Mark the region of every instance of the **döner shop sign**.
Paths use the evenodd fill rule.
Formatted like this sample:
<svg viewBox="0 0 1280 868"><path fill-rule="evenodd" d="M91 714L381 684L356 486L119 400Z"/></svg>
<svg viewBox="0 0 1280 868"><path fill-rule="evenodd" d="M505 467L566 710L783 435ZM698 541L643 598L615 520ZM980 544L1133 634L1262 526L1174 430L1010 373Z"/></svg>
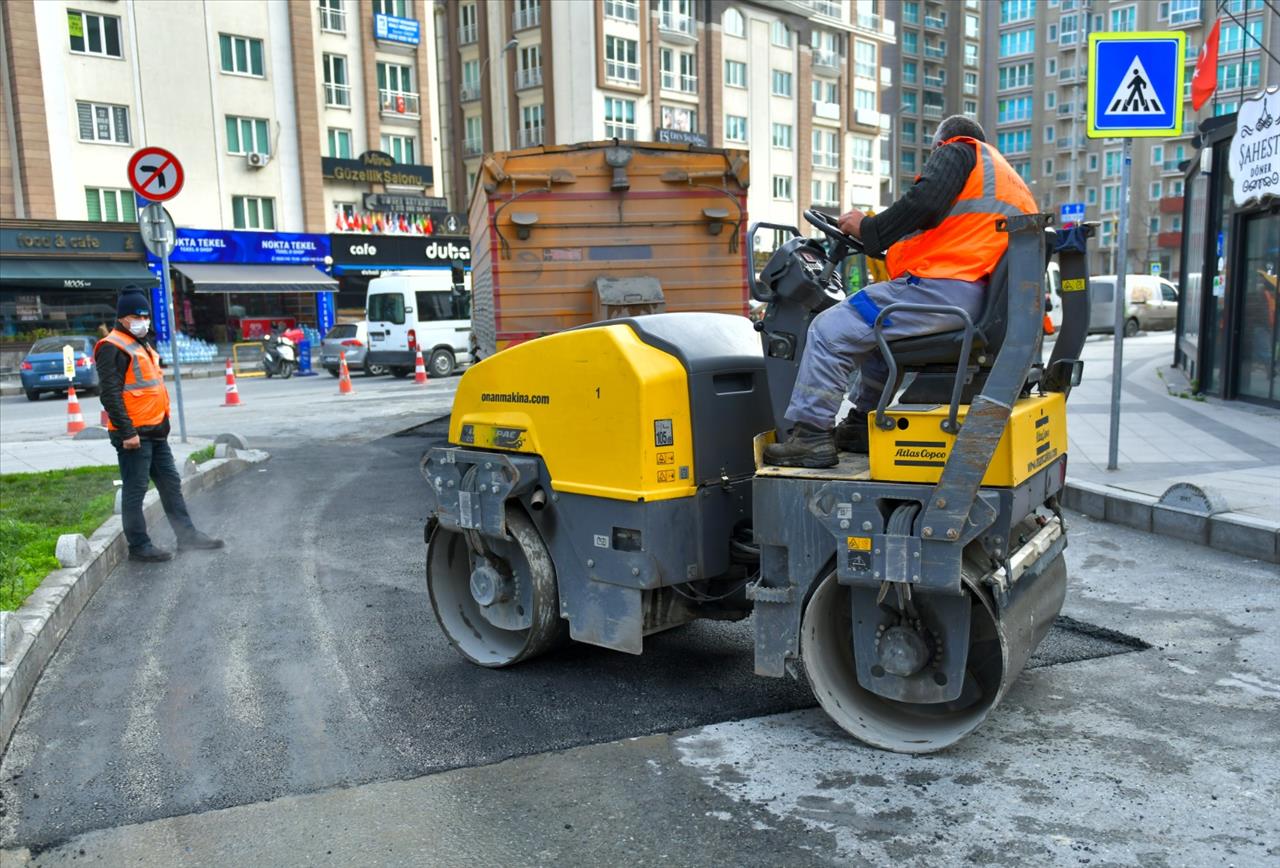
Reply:
<svg viewBox="0 0 1280 868"><path fill-rule="evenodd" d="M366 151L358 159L322 158L322 176L334 180L370 184L378 184L419 187L431 186L433 182L433 171L431 166L402 164L397 163L391 155L377 151Z"/></svg>

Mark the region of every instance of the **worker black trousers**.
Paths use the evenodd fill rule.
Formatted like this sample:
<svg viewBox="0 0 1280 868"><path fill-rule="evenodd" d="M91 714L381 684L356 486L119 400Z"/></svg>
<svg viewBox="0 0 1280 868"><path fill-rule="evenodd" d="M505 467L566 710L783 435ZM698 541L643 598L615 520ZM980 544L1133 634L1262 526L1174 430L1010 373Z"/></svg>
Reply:
<svg viewBox="0 0 1280 868"><path fill-rule="evenodd" d="M151 543L143 511L143 504L149 480L153 480L159 493L165 514L179 540L187 539L195 533L195 527L189 515L181 487L181 479L176 467L172 451L167 441L142 439L138 449L128 449L116 444L122 483L122 507L121 511L124 534L131 551Z"/></svg>

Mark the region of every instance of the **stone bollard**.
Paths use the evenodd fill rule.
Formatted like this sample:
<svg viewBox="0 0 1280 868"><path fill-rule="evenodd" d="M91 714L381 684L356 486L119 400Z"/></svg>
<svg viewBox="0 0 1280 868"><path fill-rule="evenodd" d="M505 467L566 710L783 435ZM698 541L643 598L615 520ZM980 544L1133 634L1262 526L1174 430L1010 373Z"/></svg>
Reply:
<svg viewBox="0 0 1280 868"><path fill-rule="evenodd" d="M16 654L17 649L24 637L24 633L21 623L14 612L6 611L0 611L0 664L11 664Z"/></svg>
<svg viewBox="0 0 1280 868"><path fill-rule="evenodd" d="M183 477L190 477L195 475L198 471L198 466L196 462L192 457L188 457L184 464L182 474Z"/></svg>
<svg viewBox="0 0 1280 868"><path fill-rule="evenodd" d="M248 449L247 440L241 435L233 433L222 433L215 437L215 444L227 443L237 450L244 450Z"/></svg>
<svg viewBox="0 0 1280 868"><path fill-rule="evenodd" d="M82 534L63 534L58 538L55 549L55 556L62 567L67 568L78 567L87 562L91 554L89 542Z"/></svg>

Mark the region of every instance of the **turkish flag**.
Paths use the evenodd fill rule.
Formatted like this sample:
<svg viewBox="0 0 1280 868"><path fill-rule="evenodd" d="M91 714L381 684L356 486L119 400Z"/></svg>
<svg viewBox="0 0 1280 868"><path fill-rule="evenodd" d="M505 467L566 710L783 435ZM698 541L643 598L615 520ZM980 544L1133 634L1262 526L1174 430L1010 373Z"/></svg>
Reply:
<svg viewBox="0 0 1280 868"><path fill-rule="evenodd" d="M1192 109L1199 110L1216 90L1220 23L1218 18L1209 32L1196 64L1191 84Z"/></svg>

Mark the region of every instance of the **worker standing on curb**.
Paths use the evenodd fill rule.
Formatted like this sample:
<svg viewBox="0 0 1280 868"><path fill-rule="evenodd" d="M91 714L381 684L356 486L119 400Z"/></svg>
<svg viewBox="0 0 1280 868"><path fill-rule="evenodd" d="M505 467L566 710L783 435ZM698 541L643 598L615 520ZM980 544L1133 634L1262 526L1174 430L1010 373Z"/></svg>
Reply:
<svg viewBox="0 0 1280 868"><path fill-rule="evenodd" d="M100 399L108 415L109 437L117 452L122 482L122 522L131 560L154 562L169 561L173 554L154 545L147 531L143 505L149 478L155 481L165 513L177 537L179 549L222 549L224 542L197 530L189 516L172 452L167 440L170 431L169 400L157 352L147 339L151 328L151 310L147 293L135 286L126 286L118 299L116 326L95 346L95 361L100 375Z"/></svg>

